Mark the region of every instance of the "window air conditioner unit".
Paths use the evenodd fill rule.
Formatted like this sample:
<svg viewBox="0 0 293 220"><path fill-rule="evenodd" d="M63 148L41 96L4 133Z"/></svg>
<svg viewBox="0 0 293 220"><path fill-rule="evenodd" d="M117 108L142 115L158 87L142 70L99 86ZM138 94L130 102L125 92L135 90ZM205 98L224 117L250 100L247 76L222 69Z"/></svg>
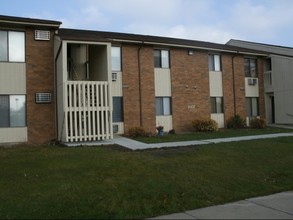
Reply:
<svg viewBox="0 0 293 220"><path fill-rule="evenodd" d="M114 72L112 74L112 81L116 81L117 79L117 74L118 73Z"/></svg>
<svg viewBox="0 0 293 220"><path fill-rule="evenodd" d="M257 79L255 78L249 78L248 81L248 85L256 85L257 83Z"/></svg>
<svg viewBox="0 0 293 220"><path fill-rule="evenodd" d="M50 39L50 31L42 30L35 30L35 40L42 40L49 41Z"/></svg>

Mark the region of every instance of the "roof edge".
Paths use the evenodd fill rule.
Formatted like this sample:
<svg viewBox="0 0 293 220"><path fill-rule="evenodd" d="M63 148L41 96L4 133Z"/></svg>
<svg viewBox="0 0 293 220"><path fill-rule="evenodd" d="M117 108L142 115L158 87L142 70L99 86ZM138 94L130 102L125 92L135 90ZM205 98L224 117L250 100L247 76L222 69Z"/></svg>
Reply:
<svg viewBox="0 0 293 220"><path fill-rule="evenodd" d="M20 17L10 16L0 15L0 23L5 23L23 25L28 25L43 26L59 28L62 23L63 22L52 20L40 19L30 18Z"/></svg>

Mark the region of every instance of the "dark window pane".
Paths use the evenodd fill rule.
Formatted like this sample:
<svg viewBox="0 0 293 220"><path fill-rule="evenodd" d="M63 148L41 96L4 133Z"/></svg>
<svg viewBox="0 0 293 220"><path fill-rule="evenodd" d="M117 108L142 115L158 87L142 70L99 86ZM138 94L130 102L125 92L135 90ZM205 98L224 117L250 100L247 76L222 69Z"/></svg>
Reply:
<svg viewBox="0 0 293 220"><path fill-rule="evenodd" d="M208 58L209 67L209 71L214 71L214 56L213 55L209 55Z"/></svg>
<svg viewBox="0 0 293 220"><path fill-rule="evenodd" d="M161 68L161 51L159 50L154 50L154 66L157 68Z"/></svg>
<svg viewBox="0 0 293 220"><path fill-rule="evenodd" d="M259 98L254 97L252 98L246 98L246 106L247 116L251 117L255 117L259 115L258 99Z"/></svg>
<svg viewBox="0 0 293 220"><path fill-rule="evenodd" d="M123 97L113 97L113 122L123 122Z"/></svg>
<svg viewBox="0 0 293 220"><path fill-rule="evenodd" d="M9 127L9 96L0 96L0 127Z"/></svg>
<svg viewBox="0 0 293 220"><path fill-rule="evenodd" d="M159 97L160 98L156 98L156 115L158 116L163 115L163 98Z"/></svg>
<svg viewBox="0 0 293 220"><path fill-rule="evenodd" d="M245 59L244 61L245 75L246 77L250 77L250 59Z"/></svg>

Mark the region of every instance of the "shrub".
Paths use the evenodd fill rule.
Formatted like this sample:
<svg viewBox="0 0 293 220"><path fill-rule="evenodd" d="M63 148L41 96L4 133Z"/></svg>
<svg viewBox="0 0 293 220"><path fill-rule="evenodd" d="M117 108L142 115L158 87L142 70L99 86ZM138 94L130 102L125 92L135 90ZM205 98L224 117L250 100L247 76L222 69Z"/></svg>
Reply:
<svg viewBox="0 0 293 220"><path fill-rule="evenodd" d="M146 131L145 132L144 128L140 127L132 127L130 128L129 128L128 132L128 136L133 137L131 138L140 137L144 137L148 135Z"/></svg>
<svg viewBox="0 0 293 220"><path fill-rule="evenodd" d="M192 121L192 124L195 130L195 131L202 132L213 132L218 130L218 125L215 120L210 119L206 119L208 120L196 120Z"/></svg>
<svg viewBox="0 0 293 220"><path fill-rule="evenodd" d="M227 128L230 129L234 129L245 128L246 126L246 124L245 119L241 118L242 117L238 115L234 115L236 116L230 118L227 122Z"/></svg>
<svg viewBox="0 0 293 220"><path fill-rule="evenodd" d="M171 129L170 131L169 129L169 134L173 135L176 134L175 129Z"/></svg>
<svg viewBox="0 0 293 220"><path fill-rule="evenodd" d="M254 118L255 119L251 119L250 122L250 127L260 129L262 129L266 127L266 123L264 119Z"/></svg>

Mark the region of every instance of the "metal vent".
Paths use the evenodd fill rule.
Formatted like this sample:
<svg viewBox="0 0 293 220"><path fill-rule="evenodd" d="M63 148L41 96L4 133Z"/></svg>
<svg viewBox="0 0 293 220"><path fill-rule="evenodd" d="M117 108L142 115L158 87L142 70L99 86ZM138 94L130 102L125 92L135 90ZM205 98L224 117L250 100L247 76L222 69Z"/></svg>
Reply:
<svg viewBox="0 0 293 220"><path fill-rule="evenodd" d="M248 84L251 85L256 85L257 83L257 79L255 78L249 78L248 80Z"/></svg>
<svg viewBox="0 0 293 220"><path fill-rule="evenodd" d="M36 93L36 103L51 103L52 101L52 97L51 93Z"/></svg>
<svg viewBox="0 0 293 220"><path fill-rule="evenodd" d="M50 31L40 30L35 30L35 40L46 40L46 41L50 40Z"/></svg>

